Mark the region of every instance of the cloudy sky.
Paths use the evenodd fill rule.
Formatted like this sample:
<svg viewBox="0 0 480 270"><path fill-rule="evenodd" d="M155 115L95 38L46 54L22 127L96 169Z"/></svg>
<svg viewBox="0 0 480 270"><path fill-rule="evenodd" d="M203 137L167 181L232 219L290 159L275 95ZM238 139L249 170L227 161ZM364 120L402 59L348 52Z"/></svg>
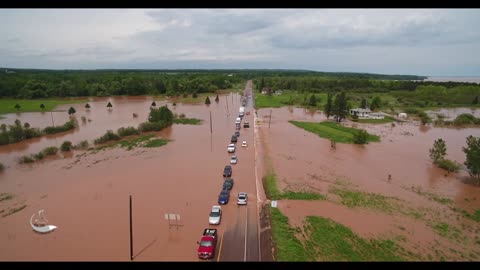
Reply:
<svg viewBox="0 0 480 270"><path fill-rule="evenodd" d="M480 9L308 9L105 9L0 9L0 67L25 68L74 69L133 68L145 69L158 68L174 69L179 68L259 68L304 69L323 71L333 71L442 76L480 76Z"/></svg>

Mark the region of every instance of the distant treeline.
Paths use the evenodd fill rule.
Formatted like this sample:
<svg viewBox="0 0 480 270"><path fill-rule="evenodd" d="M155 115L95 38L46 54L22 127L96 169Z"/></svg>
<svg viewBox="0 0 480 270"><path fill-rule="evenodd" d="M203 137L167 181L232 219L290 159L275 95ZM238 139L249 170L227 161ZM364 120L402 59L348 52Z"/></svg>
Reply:
<svg viewBox="0 0 480 270"><path fill-rule="evenodd" d="M245 80L242 76L217 73L166 73L147 71L58 71L32 70L16 70L15 73L0 72L0 97L9 97L30 99L54 97L129 95L161 94L176 95L187 93L199 93L214 92L221 89L228 89Z"/></svg>
<svg viewBox="0 0 480 270"><path fill-rule="evenodd" d="M426 77L410 75L391 75L356 73L341 73L319 72L303 70L258 70L254 69L232 70L132 70L51 70L23 69L9 69L7 73L1 68L0 79L0 97L7 97L31 99L54 97L128 95L162 94L173 95L214 92L220 89L228 89L246 80L266 76L270 77L268 83L277 88L311 88L315 89L348 88L360 86L365 89L373 88L369 80L421 80ZM400 90L406 90L411 88L396 87Z"/></svg>
<svg viewBox="0 0 480 270"><path fill-rule="evenodd" d="M311 76L271 76L269 77L265 77L257 78L254 82L256 86L259 90L265 87L270 87L274 90L293 90L309 92L336 92L343 91L365 93L399 91L413 91L417 89L417 87L430 85L435 86L440 86L446 89L461 86L480 86L477 83L451 82L414 81L410 80L382 80L370 79L348 78L325 77Z"/></svg>

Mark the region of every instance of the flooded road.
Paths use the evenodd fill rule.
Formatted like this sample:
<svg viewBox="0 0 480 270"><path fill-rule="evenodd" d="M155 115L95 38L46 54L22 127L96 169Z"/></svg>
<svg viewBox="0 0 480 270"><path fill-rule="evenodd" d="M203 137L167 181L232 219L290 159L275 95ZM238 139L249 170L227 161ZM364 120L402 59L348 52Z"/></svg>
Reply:
<svg viewBox="0 0 480 270"><path fill-rule="evenodd" d="M204 229L208 227L208 215L212 205L218 204L217 199L222 186L222 171L230 157L226 149L234 129L234 117L232 110L238 111L240 104L240 95L233 93L208 106L204 104L179 104L175 107L169 104L169 108L175 113L204 120L202 125L174 125L158 133L159 137L173 140L161 148L135 148L130 151L118 148L83 155L83 151L77 151L64 158L43 161L29 165L18 165L15 161L16 156L38 152L47 146L58 145L65 140L71 140L74 144L86 139L90 141L105 133L107 129L116 129L146 121L151 101L150 97L101 99L90 101L90 113L84 112L83 104L75 104L77 119L84 115L91 120L83 125L81 121L78 129L71 133L0 147L0 159L9 166L0 176L0 189L2 193L14 194L14 199L0 201L0 210L26 205L25 209L0 219L0 260L7 261L125 261L130 260L129 237L129 195L133 196L133 232L135 261L197 261L197 243ZM245 191L249 193L248 217L249 241L253 243L252 235L259 235L256 229L256 201L254 164L255 156L254 148L238 149L239 163L234 166L233 176L235 184L231 194L231 202L223 208L222 224L219 228L219 234L229 232L229 224L237 224L236 192ZM49 223L59 227L54 232L44 235L34 234L28 222L30 216L43 208ZM28 118L28 114L22 114L20 120L29 122L33 127L48 126L49 113ZM180 228L169 227L169 222L163 218L166 213L180 214ZM253 129L241 129L240 140L253 141ZM65 122L68 117L54 114L55 123ZM109 113L106 107L107 100L111 100L114 108ZM213 134L210 133L210 111L212 116ZM156 102L158 108L167 102ZM15 121L9 115L4 121ZM137 113L139 118L133 118L131 113ZM227 244L222 250L228 250Z"/></svg>
<svg viewBox="0 0 480 270"><path fill-rule="evenodd" d="M462 245L468 246L468 250L480 255L480 248L475 242L479 232L477 223L453 213L450 207L456 207L472 213L480 208L480 187L464 182L468 174L464 169L459 173L448 174L431 163L428 150L436 139L443 138L447 146L447 158L461 163L465 162L465 155L462 151L467 135L479 136L480 128L466 128L460 129L427 127L421 126L416 122L398 124L394 127L390 124L364 124L348 122L343 125L362 128L381 137L381 143L371 143L364 146L338 143L335 150L330 148L330 141L288 123L291 120L319 122L327 118L320 112L313 112L300 108L285 107L276 109L260 109L257 116L262 120L259 130L264 157L263 162L265 166L261 176L267 175L271 170L275 173L278 185L280 190L317 192L326 195L329 200L339 203L340 198L330 192L340 182L345 182L346 188L400 199L411 207L436 211L441 218L435 222L447 221L454 226L463 227L468 225L470 229L464 233L471 241ZM341 209L347 206L335 206L326 202L290 201L281 201L279 208L290 218L290 223L299 226L306 215L319 215L329 217L347 226L351 226L354 231L360 234L380 235L391 230L399 217L390 215L368 218L368 223L357 222L361 216L359 210ZM414 225L419 223L411 218L405 218L398 221L403 227L412 228L411 233L412 239L423 239L424 243L434 243L441 238L425 225ZM433 194L439 198L451 199L452 203L441 204L424 194ZM451 258L462 260L460 255L451 253ZM269 128L269 118L270 112L272 116Z"/></svg>

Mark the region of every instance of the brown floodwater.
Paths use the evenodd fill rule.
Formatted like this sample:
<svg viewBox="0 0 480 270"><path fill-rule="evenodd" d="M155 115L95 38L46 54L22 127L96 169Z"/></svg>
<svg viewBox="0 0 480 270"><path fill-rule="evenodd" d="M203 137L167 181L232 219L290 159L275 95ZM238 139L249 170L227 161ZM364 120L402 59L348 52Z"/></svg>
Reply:
<svg viewBox="0 0 480 270"><path fill-rule="evenodd" d="M222 172L230 157L226 149L234 130L234 120L240 106L240 97L237 93L222 96L218 104L213 101L216 96L210 96L213 104L186 104L168 105L173 112L204 120L203 125L174 125L156 134L172 141L159 148L135 148L130 151L119 148L104 150L97 153L77 151L62 158L52 158L29 165L18 165L15 160L18 156L35 153L48 146L59 145L65 140L70 140L75 144L83 140L92 140L102 135L109 129L113 130L146 121L152 97L141 97L95 98L90 101L90 112L86 112L83 104L75 104L79 126L75 131L0 147L0 158L8 167L0 176L0 191L15 195L13 199L0 202L0 211L26 205L25 209L0 219L0 260L23 261L27 260L72 261L122 261L130 259L129 238L129 195L133 196L133 227L135 260L160 261L197 261L197 243L204 228L208 227L208 214L212 205L216 205L223 180ZM254 146L247 147L238 150L239 163L233 169L235 184L229 205L223 206L224 215L219 229L221 234L237 221L236 192L248 191L251 204L248 208L251 223L255 224L256 211L255 162ZM45 209L48 222L59 227L54 232L44 235L34 234L29 223L30 216L41 209ZM10 123L17 118L30 123L34 127L44 127L52 124L50 113L23 113L19 115L8 115L2 122ZM169 228L169 223L164 218L165 213L179 213L181 228ZM253 143L253 129L241 129L240 141L245 139ZM67 112L53 112L55 124L68 121ZM106 105L109 100L113 105L112 111L107 110ZM84 123L80 120L81 115L92 120ZM253 124L253 114L245 117ZM210 111L212 116L212 133L210 133ZM167 101L157 101L157 106L163 105ZM71 105L65 105L56 109L65 109ZM131 113L137 113L139 118L133 118Z"/></svg>
<svg viewBox="0 0 480 270"><path fill-rule="evenodd" d="M347 122L343 125L362 128L381 137L381 142L363 146L337 143L335 150L331 149L330 141L288 123L289 120L296 120L317 122L326 119L320 111L313 114L309 111L301 108L284 107L276 109L260 109L257 116L262 120L259 130L262 151L265 153L263 175L271 168L275 172L279 188L297 191L314 191L329 195L329 189L338 181L347 181L348 185L365 192L377 193L402 199L415 207L429 207L443 213L444 217L454 219L446 214L449 208L409 190L412 186L433 194L453 200L454 205L471 212L480 208L480 187L464 182L468 174L465 170L455 174L448 174L443 170L432 165L429 156L429 151L435 139L442 138L446 141L448 158L463 164L466 158L461 148L466 145L465 140L468 135L480 136L480 128L465 128L461 129L449 128L424 127L415 122L407 122L393 127L389 124L378 125ZM327 202L311 202L289 201L281 204L280 209L285 211L295 225L307 215L316 213L320 215L330 217L338 222L351 226L359 233L381 233L389 230L393 223L391 215L388 222L388 215L381 220L376 216L366 219L377 225L369 225L365 222L359 222L361 210L340 210L344 206L336 206ZM423 239L427 242L439 241L431 230L427 235L425 226L416 226L417 222L409 217L400 222L404 227L412 228L412 239ZM479 228L476 224L462 218L461 221L451 220L456 225L463 223ZM476 233L465 233L473 240ZM478 245L472 244L470 248L478 251ZM313 204L321 208L314 211ZM271 112L272 117L269 128L269 116ZM390 182L387 175L391 175Z"/></svg>

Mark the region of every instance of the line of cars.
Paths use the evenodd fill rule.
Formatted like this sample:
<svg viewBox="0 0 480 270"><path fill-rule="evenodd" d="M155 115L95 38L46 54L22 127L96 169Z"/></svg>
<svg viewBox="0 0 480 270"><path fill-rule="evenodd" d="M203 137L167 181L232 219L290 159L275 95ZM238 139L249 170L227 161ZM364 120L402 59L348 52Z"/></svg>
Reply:
<svg viewBox="0 0 480 270"><path fill-rule="evenodd" d="M212 206L209 216L209 225L218 225L221 223L222 213L222 205L228 204L230 197L230 192L234 185L234 180L232 177L233 170L232 165L239 163L237 155L230 156L230 165L225 165L223 173L224 181L218 199L218 203L221 204ZM217 240L217 229L206 228L201 239L198 243L199 245L197 253L200 259L209 259L213 258L215 251ZM245 114L245 103L242 102L243 107L240 107L239 116L236 120L236 130L234 135L232 135L230 143L227 148L227 153L235 153L236 149L236 144L240 135L240 127L241 121ZM246 205L248 200L248 194L245 192L239 192L237 198L237 205ZM247 147L248 145L245 139L242 143L242 147ZM246 121L244 121L244 127L248 128L250 124Z"/></svg>

